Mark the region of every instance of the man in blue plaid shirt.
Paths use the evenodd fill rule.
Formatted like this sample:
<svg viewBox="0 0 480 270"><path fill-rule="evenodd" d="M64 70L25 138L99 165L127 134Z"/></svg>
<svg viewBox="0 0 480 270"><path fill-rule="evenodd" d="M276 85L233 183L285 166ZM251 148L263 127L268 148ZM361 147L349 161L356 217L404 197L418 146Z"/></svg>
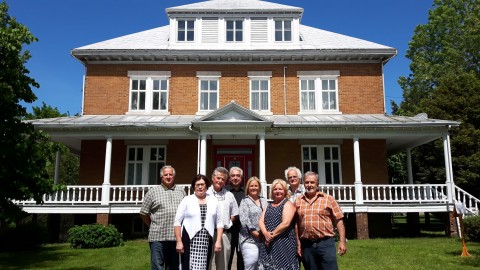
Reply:
<svg viewBox="0 0 480 270"><path fill-rule="evenodd" d="M176 244L173 225L177 207L185 196L185 190L174 183L175 171L172 166L166 165L160 169L161 185L151 188L146 194L140 211L140 215L143 221L149 228L149 233L148 237L151 255L151 270L175 269L179 269L179 257L176 251Z"/></svg>

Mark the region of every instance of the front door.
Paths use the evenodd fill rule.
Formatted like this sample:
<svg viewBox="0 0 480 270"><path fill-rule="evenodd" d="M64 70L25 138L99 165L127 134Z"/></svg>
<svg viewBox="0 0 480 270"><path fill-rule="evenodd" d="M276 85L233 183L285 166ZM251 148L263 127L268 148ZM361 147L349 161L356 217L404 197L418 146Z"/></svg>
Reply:
<svg viewBox="0 0 480 270"><path fill-rule="evenodd" d="M242 181L244 186L247 180L251 177L255 175L255 162L254 147L250 146L234 147L222 146L215 149L215 159L214 167L218 167L221 166L227 168L228 170L232 167L240 167L243 171L243 178Z"/></svg>

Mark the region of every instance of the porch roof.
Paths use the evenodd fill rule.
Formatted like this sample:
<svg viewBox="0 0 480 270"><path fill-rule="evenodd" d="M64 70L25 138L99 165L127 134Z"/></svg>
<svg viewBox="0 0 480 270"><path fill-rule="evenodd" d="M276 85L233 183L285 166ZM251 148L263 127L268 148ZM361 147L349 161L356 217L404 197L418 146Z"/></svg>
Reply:
<svg viewBox="0 0 480 270"><path fill-rule="evenodd" d="M292 139L319 140L350 139L354 137L361 139L385 139L388 151L392 153L421 145L441 137L452 127L459 126L459 122L446 120L430 119L424 113L413 117L372 114L333 115L329 114L313 115L285 115L261 116L233 103L206 115L89 115L31 120L36 129L42 130L50 135L51 139L65 144L74 150L79 151L83 140L105 139L106 136L111 136L115 139L140 140L171 139L196 139L199 133L210 135L210 138L226 139L231 137L239 139L255 138L259 135L265 135L265 139Z"/></svg>

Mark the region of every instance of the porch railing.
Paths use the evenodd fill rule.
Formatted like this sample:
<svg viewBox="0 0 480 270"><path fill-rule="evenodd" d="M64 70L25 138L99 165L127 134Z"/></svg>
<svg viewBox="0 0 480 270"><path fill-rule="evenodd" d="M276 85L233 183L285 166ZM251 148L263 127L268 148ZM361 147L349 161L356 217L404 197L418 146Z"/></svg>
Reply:
<svg viewBox="0 0 480 270"><path fill-rule="evenodd" d="M366 204L399 204L414 203L423 204L448 203L446 184L416 184L414 185L363 185L363 202ZM44 205L100 205L102 202L102 186L67 186L66 190L43 196ZM110 187L110 197L108 201L108 205L140 205L143 201L145 195L152 185L114 185ZM335 197L338 202L342 204L353 204L356 202L355 197L355 185L322 185L319 190ZM469 213L479 214L480 200L471 195L460 188L455 186L454 192L456 201L464 203ZM32 206L36 204L34 200L27 200L25 201L16 201L17 205ZM181 185L187 194L191 194L190 185ZM269 200L270 185L267 185L267 197Z"/></svg>

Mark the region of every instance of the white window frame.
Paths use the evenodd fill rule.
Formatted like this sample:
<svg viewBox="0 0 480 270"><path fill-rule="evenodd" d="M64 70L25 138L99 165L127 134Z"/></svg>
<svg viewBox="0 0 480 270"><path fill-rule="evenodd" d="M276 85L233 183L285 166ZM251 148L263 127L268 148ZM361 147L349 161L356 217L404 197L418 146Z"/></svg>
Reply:
<svg viewBox="0 0 480 270"><path fill-rule="evenodd" d="M292 42L293 40L293 20L291 19L283 19L279 20L274 20L274 41L277 42ZM285 26L285 22L289 22L290 23L290 27L287 29ZM279 30L277 30L277 23L280 23L281 25L281 29ZM279 39L277 39L277 34L278 32L281 33L281 38ZM289 40L286 36L287 30L290 34Z"/></svg>
<svg viewBox="0 0 480 270"><path fill-rule="evenodd" d="M158 185L160 180L159 173L160 169L166 164L166 158L167 150L165 145L128 145L126 155L125 178L125 185L147 185L151 184ZM164 156L160 159L154 160L150 160L150 154L152 149L163 149ZM151 170L150 168L151 164L158 164L156 168L154 176L157 181L156 183L149 182L149 173ZM134 159L130 160L130 153L132 149L134 152ZM139 158L138 149L142 149L141 159L137 159ZM129 179L130 173L133 173L133 182ZM135 171L132 172L128 171L131 169ZM141 181L137 181L138 176ZM131 168L131 163L134 166Z"/></svg>
<svg viewBox="0 0 480 270"><path fill-rule="evenodd" d="M171 75L169 71L150 72L138 71L129 71L128 75L130 79L128 113L153 113L168 114L169 107L168 98L169 100L169 95L170 77ZM138 106L134 109L133 105L135 93L143 93L145 97L144 98L144 107L142 110ZM165 103L165 108L163 109L159 107L158 109L154 109L154 103L153 105L154 97L155 92L159 94L160 99L164 93ZM132 89L133 87L134 81L145 81L145 89L139 90ZM159 82L159 89L154 89L155 84L153 83L158 80ZM165 89L162 89L162 82L166 83L165 84Z"/></svg>
<svg viewBox="0 0 480 270"><path fill-rule="evenodd" d="M196 23L196 19L190 18L184 18L180 19L177 19L177 22L176 27L177 25L176 38L177 42L195 42L195 38L196 30L195 32ZM188 33L191 32L192 32L193 35L192 40L189 40L188 37ZM182 39L181 40L179 36L181 31L184 32L184 38ZM188 27L189 22L191 22L193 23L193 27L191 28ZM185 24L181 29L180 24L182 22Z"/></svg>
<svg viewBox="0 0 480 270"><path fill-rule="evenodd" d="M301 149L302 165L302 169L304 173L307 171L311 170L312 164L318 168L318 172L315 172L318 174L321 185L326 185L331 184L340 185L343 183L342 176L341 151L340 145L302 145ZM338 176L337 183L327 182L327 174L331 178L336 175ZM317 154L316 159L311 156L311 149L315 149ZM337 153L337 158L333 158L332 149L336 149ZM304 149L308 147L309 153L308 157L305 156ZM330 158L326 157L325 150L329 150L330 154ZM327 164L332 164L328 169ZM307 163L310 166L307 169ZM336 180L332 179L328 179L334 181ZM328 173L327 169L330 170Z"/></svg>
<svg viewBox="0 0 480 270"><path fill-rule="evenodd" d="M245 22L244 20L239 18L240 19L226 19L225 22L225 41L228 43L239 43L244 42L245 36L244 38L245 28ZM228 40L228 31L229 33L228 24L229 22L233 23L233 28L231 31L233 35L232 37L233 39L232 40ZM240 31L241 31L241 40L237 40L236 34ZM241 22L242 26L242 29L240 30L237 29L237 22Z"/></svg>
<svg viewBox="0 0 480 270"><path fill-rule="evenodd" d="M271 112L271 83L272 71L261 71L257 72L253 71L254 72L248 72L249 81L249 85L250 109L259 112ZM263 102L262 93L265 94L266 92L267 102L267 108L260 108ZM253 87L253 81L259 81L259 89L254 91ZM258 104L256 104L258 108L253 107L255 101L253 97L255 92L258 96ZM261 81L267 81L267 89L261 89Z"/></svg>
<svg viewBox="0 0 480 270"><path fill-rule="evenodd" d="M198 112L206 112L215 110L219 108L220 92L220 82L221 72L210 72L206 71L204 72L197 72L198 84ZM207 94L207 108L202 110L203 98L203 94ZM215 101L217 106L211 106L211 95L215 94L216 96ZM216 82L217 89L214 90L210 89L210 83L214 81ZM208 89L202 89L202 82L208 81Z"/></svg>
<svg viewBox="0 0 480 270"><path fill-rule="evenodd" d="M339 113L339 87L338 83L339 71L315 71L313 72L305 71L298 72L299 82L299 97L300 113ZM323 84L327 82L328 86L335 84L334 89L323 89ZM310 103L310 98L308 94L314 95L314 102ZM324 105L335 107L324 108ZM329 100L323 100L326 95ZM304 87L306 85L309 87ZM334 100L331 98L334 97Z"/></svg>

